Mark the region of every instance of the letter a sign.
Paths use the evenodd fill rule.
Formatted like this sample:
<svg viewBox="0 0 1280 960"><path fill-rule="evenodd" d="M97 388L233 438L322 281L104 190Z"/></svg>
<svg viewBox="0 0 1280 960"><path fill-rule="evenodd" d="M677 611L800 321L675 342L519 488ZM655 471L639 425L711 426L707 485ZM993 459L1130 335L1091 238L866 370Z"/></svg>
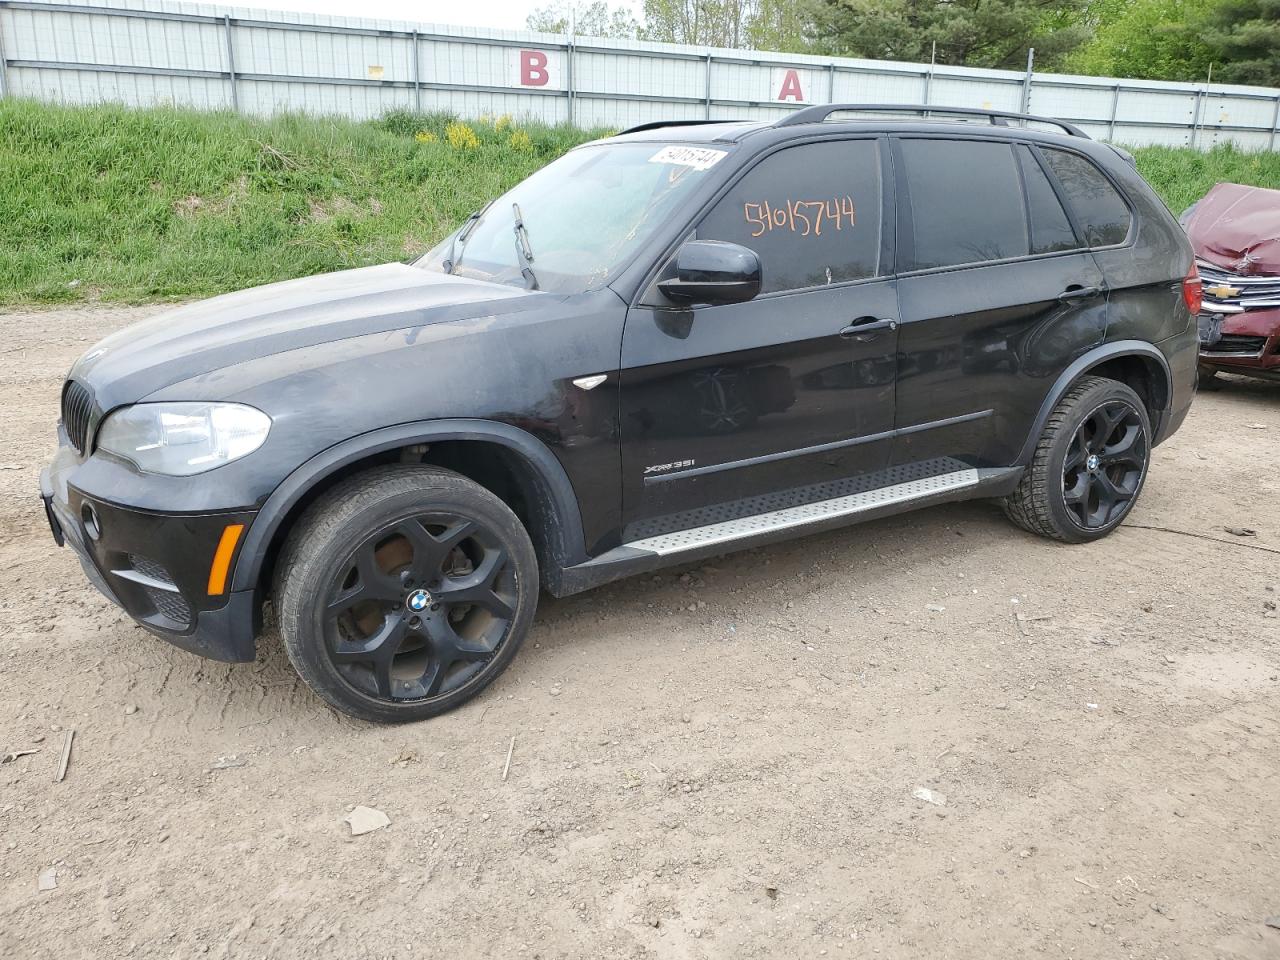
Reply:
<svg viewBox="0 0 1280 960"><path fill-rule="evenodd" d="M774 71L781 74L781 83L775 83L776 99L782 102L794 102L801 103L806 101L800 78L797 71L793 69L788 69L784 71Z"/></svg>

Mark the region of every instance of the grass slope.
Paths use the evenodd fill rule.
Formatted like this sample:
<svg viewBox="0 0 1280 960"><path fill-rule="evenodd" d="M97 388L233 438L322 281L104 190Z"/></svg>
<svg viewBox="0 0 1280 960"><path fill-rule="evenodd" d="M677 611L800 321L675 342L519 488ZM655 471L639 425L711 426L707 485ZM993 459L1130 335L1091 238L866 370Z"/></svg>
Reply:
<svg viewBox="0 0 1280 960"><path fill-rule="evenodd" d="M0 306L96 299L127 302L194 298L302 275L407 258L430 247L466 214L562 152L601 133L510 122L510 118L462 123L449 116L394 113L372 123L289 115L268 120L170 109L128 110L113 106L74 108L0 100ZM1217 182L1227 180L1280 188L1280 154L1147 148L1135 151L1140 169L1177 213Z"/></svg>
<svg viewBox="0 0 1280 960"><path fill-rule="evenodd" d="M451 116L393 114L371 123L289 115L270 120L165 109L133 111L117 107L67 108L0 100L0 304L65 302L89 298L130 302L200 297L285 278L406 258L427 249L472 210L592 134L570 129L512 125L507 121L455 125Z"/></svg>

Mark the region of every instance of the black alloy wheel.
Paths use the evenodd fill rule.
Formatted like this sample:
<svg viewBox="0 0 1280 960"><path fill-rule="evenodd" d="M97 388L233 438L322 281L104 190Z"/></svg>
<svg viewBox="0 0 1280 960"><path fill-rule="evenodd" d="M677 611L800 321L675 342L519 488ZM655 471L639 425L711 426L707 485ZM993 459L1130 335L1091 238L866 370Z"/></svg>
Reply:
<svg viewBox="0 0 1280 960"><path fill-rule="evenodd" d="M1086 530L1104 529L1124 513L1141 488L1149 453L1145 424L1137 409L1123 399L1113 399L1096 408L1083 419L1073 435L1064 460L1062 475L1063 498L1072 519Z"/></svg>
<svg viewBox="0 0 1280 960"><path fill-rule="evenodd" d="M1027 531L1064 542L1079 543L1104 537L1122 523L1142 490L1150 460L1153 432L1145 403L1129 385L1109 378L1087 375L1072 385L1053 408L1015 490L1003 499L1002 506L1009 519Z"/></svg>
<svg viewBox="0 0 1280 960"><path fill-rule="evenodd" d="M494 657L509 632L517 600L511 557L496 537L474 520L451 513L428 513L403 519L368 537L351 551L331 584L326 605L326 648L331 661L347 682L369 696L395 701L419 700L449 693L473 678Z"/></svg>
<svg viewBox="0 0 1280 960"><path fill-rule="evenodd" d="M381 723L420 720L450 710L476 695L511 663L533 622L540 582L536 554L524 526L504 501L487 489L456 473L427 464L378 467L340 483L310 506L294 526L277 564L272 599L286 652L303 680L327 702L349 715Z"/></svg>

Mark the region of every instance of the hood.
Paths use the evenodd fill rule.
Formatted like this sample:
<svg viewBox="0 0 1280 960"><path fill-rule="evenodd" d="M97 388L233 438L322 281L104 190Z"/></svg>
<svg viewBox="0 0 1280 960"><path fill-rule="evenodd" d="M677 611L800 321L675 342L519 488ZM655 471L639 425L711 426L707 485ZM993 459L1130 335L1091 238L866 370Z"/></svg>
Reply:
<svg viewBox="0 0 1280 960"><path fill-rule="evenodd" d="M168 311L109 336L86 353L73 367L70 376L90 387L102 411L137 400L177 382L252 359L361 336L457 320L518 312L546 302L547 294L425 270L402 264L385 265L332 273L253 288Z"/></svg>
<svg viewBox="0 0 1280 960"><path fill-rule="evenodd" d="M1190 211L1184 226L1197 256L1230 272L1242 275L1280 275L1280 191L1231 183L1221 183L1214 186Z"/></svg>

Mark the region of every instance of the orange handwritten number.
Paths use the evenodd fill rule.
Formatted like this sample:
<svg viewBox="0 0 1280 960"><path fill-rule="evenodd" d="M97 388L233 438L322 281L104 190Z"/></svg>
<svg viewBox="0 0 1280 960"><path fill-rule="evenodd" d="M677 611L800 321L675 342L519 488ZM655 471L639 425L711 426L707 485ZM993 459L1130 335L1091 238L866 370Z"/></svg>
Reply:
<svg viewBox="0 0 1280 960"><path fill-rule="evenodd" d="M794 233L799 232L800 236L821 236L823 217L832 222L837 230L842 230L846 216L851 227L856 226L856 207L850 194L828 200L798 200L788 199L782 207L774 208L766 201L759 203L744 203L744 219L752 226L751 237L756 238L776 228L785 228ZM816 208L812 215L807 211Z"/></svg>

